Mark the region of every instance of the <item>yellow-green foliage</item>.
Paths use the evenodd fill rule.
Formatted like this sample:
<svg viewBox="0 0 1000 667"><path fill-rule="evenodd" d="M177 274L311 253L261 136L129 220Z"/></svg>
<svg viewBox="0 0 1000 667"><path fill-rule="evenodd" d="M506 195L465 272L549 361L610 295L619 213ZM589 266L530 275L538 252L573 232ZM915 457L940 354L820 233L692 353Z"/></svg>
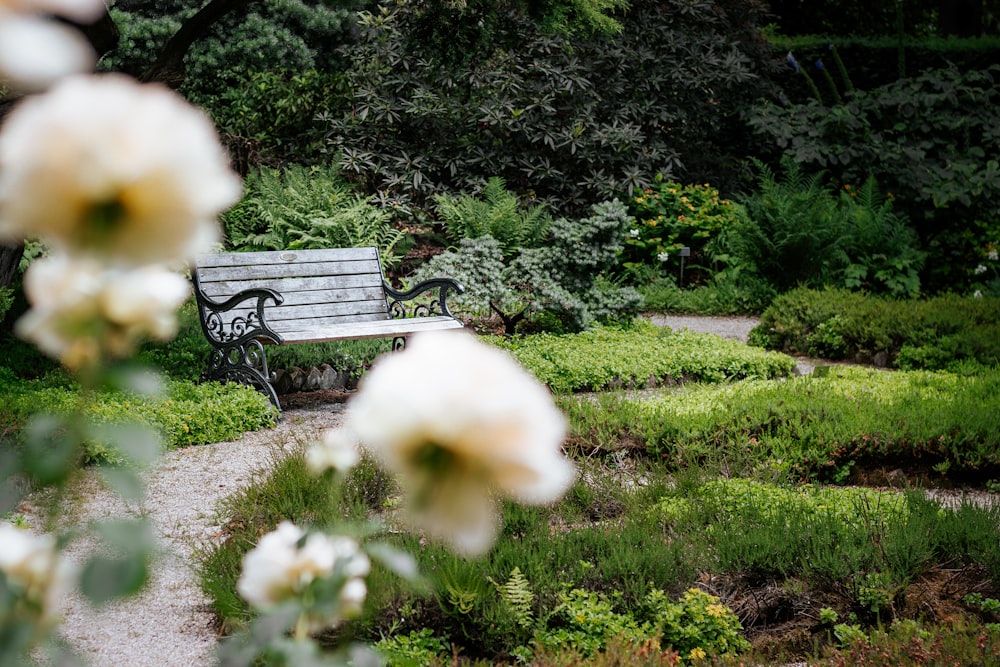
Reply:
<svg viewBox="0 0 1000 667"><path fill-rule="evenodd" d="M716 516L734 517L752 511L764 520L788 519L789 515L834 517L847 528L862 529L873 513L878 513L880 521L898 522L905 521L908 513L905 495L895 491L880 491L868 488L846 488L805 485L792 488L742 479L729 479L721 478L704 483L692 496L664 498L653 510L672 522L690 520L695 512L694 506L709 505L717 511ZM711 533L713 525L704 527Z"/></svg>
<svg viewBox="0 0 1000 667"><path fill-rule="evenodd" d="M972 376L927 372L898 373L857 367L835 367L822 377L810 376L778 381L754 380L719 386L696 386L642 400L622 394L602 396L593 404L566 398L559 402L570 418L574 435L591 446L610 446L624 438L643 443L648 451L679 465L707 457L738 453L743 459L787 469L809 479L818 474L840 480L850 463L861 458L899 461L900 457L918 458L933 464L942 462L953 470L972 470L1000 465L1000 369L989 370Z"/></svg>
<svg viewBox="0 0 1000 667"><path fill-rule="evenodd" d="M755 349L736 341L722 339L713 335L665 329L638 320L634 325L626 329L599 327L577 334L559 335L543 334L521 337L490 339L494 344L507 350L523 365L555 392L596 390L617 384L645 386L650 379L657 383L689 379L716 382L747 378L772 378L790 375L794 368L794 360L786 355Z"/></svg>
<svg viewBox="0 0 1000 667"><path fill-rule="evenodd" d="M263 395L244 385L211 383L199 384L187 381L167 381L165 395L157 397L121 392L110 392L81 397L79 387L68 381L25 382L14 381L0 387L0 401L4 406L2 421L15 425L22 423L31 415L44 412L65 415L81 409L87 421L96 424L117 424L131 422L150 427L159 432L168 448L230 440L246 432L274 425L277 413ZM117 460L117 454L105 444L92 441L84 443L84 460L96 462Z"/></svg>

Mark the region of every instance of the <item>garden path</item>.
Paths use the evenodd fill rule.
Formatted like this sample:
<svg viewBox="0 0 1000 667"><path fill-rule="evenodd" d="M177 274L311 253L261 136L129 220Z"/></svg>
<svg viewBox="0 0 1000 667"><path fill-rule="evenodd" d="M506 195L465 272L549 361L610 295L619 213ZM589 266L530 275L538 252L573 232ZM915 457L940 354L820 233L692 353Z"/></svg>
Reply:
<svg viewBox="0 0 1000 667"><path fill-rule="evenodd" d="M214 664L217 635L209 601L199 588L192 558L197 549L221 540L222 530L216 510L218 502L248 485L252 479L282 455L317 438L322 431L339 423L342 404L325 402L286 409L284 418L276 427L247 434L235 441L183 448L169 452L146 474L147 499L139 505L127 503L103 487L93 470L85 470L68 503L71 509L62 519L65 527L84 526L90 521L144 516L152 523L160 553L151 582L139 596L96 610L77 594L69 599L59 634L94 667L207 667ZM72 544L68 554L75 562L82 562L97 546L92 540L82 539ZM33 524L39 522L37 508L28 503L20 509Z"/></svg>

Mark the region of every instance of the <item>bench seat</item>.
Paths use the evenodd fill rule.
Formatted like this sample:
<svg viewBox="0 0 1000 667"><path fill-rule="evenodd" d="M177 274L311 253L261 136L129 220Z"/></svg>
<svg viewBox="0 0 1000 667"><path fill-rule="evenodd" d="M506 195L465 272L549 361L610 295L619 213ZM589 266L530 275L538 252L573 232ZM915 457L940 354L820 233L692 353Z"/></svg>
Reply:
<svg viewBox="0 0 1000 667"><path fill-rule="evenodd" d="M448 291L462 293L464 287L447 277L426 281L405 292L396 291L384 278L377 247L206 254L197 256L192 276L202 329L213 350L203 379L245 382L265 393L280 411L280 404L272 384L273 375L267 368L265 344L298 344L374 338L393 338L395 348L401 347L406 337L420 332L463 328L447 307Z"/></svg>

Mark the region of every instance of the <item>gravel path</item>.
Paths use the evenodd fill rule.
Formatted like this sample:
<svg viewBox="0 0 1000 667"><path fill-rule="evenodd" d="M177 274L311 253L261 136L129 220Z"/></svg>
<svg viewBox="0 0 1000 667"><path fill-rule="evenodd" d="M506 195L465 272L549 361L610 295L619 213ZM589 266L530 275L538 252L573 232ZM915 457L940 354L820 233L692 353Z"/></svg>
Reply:
<svg viewBox="0 0 1000 667"><path fill-rule="evenodd" d="M339 421L342 404L328 404L286 410L284 419L274 428L247 434L237 441L189 447L167 453L147 475L147 500L139 506L124 503L118 496L104 489L92 471L87 471L74 492L73 509L62 521L67 527L107 518L145 516L152 522L162 554L153 568L154 576L142 595L95 610L78 594L70 598L59 633L95 667L206 667L215 664L216 633L208 599L201 593L193 567L192 555L197 547L213 543L221 534L216 508L218 501L238 491L283 454L302 446ZM69 557L82 562L96 547L92 541L80 540L70 545ZM32 523L38 522L36 510L28 503L20 509Z"/></svg>

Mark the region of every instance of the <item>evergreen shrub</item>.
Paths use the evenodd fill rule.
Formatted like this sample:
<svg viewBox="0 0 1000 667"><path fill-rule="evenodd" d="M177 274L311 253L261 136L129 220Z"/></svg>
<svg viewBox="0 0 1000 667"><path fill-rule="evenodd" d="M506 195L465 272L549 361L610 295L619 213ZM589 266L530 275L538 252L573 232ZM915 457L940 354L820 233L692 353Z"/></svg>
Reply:
<svg viewBox="0 0 1000 667"><path fill-rule="evenodd" d="M608 278L615 266L628 228L632 221L621 201L615 200L593 206L591 217L575 220L560 218L552 222L543 244L538 247L518 249L507 256L500 242L488 234L472 239L461 239L458 248L435 256L411 276L413 282L444 275L457 279L468 291L453 301L457 313L481 318L492 312L500 317L507 333L513 333L525 325L561 331L578 331L594 324L629 320L637 313L641 298L636 289L617 285Z"/></svg>
<svg viewBox="0 0 1000 667"><path fill-rule="evenodd" d="M895 208L908 217L920 237L922 249L931 253L922 278L931 291L965 291L974 268L980 261L979 251L985 242L1000 240L1000 164L995 157L1000 151L1000 133L996 132L995 108L1000 94L1000 65L981 70L962 71L954 67L932 70L867 91L857 90L840 104L822 105L811 99L808 103L783 106L771 102L760 107L749 120L751 126L780 152L809 170L825 169L838 183L861 184L870 176L895 197Z"/></svg>
<svg viewBox="0 0 1000 667"><path fill-rule="evenodd" d="M990 366L1000 365L1000 298L945 295L924 300L890 300L839 289L814 290L802 288L790 291L776 298L762 315L760 324L750 332L750 344L794 354L804 354L832 359L845 359L907 369L953 369L960 372L968 363Z"/></svg>
<svg viewBox="0 0 1000 667"><path fill-rule="evenodd" d="M759 34L764 6L751 0L636 2L616 16L624 26L620 34L590 37L554 35L500 4L478 0L447 8L407 1L361 13L359 42L344 50L351 63L347 75L354 102L346 109L331 109L330 146L341 153L341 167L365 190L426 209L434 193L475 191L488 177L501 176L513 191L549 204L555 215L579 215L596 203L646 188L655 173L699 182L732 179L734 166L743 154L747 134L738 110L765 90L770 51Z"/></svg>

